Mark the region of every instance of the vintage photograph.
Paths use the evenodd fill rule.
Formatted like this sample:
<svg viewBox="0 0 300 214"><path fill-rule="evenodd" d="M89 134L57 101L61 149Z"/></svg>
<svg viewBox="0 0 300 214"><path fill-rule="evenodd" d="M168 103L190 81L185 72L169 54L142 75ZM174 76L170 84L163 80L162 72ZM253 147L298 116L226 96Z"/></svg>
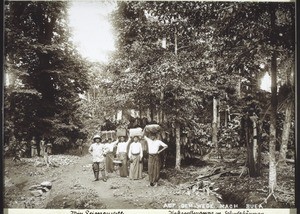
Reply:
<svg viewBox="0 0 300 214"><path fill-rule="evenodd" d="M151 1L75 0L71 1L4 1L4 91L3 192L5 209L69 209L73 210L144 209L228 209L295 208L295 162L296 158L295 115L295 2L207 1Z"/></svg>

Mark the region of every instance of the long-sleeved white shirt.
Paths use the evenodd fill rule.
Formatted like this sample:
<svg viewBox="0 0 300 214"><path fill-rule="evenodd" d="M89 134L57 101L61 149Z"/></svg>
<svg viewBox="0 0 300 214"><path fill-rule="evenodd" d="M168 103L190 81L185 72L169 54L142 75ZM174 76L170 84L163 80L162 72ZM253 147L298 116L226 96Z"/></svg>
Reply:
<svg viewBox="0 0 300 214"><path fill-rule="evenodd" d="M148 153L151 154L157 154L160 146L164 147L168 147L167 144L164 143L160 140L153 140L145 136L144 137L147 142L148 146Z"/></svg>
<svg viewBox="0 0 300 214"><path fill-rule="evenodd" d="M98 143L94 143L89 147L89 151L92 155L92 158L93 162L103 162L105 161L105 157L104 156L107 152L107 148L104 144Z"/></svg>
<svg viewBox="0 0 300 214"><path fill-rule="evenodd" d="M132 155L134 155L139 154L141 158L143 157L143 153L142 146L140 142L133 142L132 144L131 142L129 149L128 156L130 159Z"/></svg>

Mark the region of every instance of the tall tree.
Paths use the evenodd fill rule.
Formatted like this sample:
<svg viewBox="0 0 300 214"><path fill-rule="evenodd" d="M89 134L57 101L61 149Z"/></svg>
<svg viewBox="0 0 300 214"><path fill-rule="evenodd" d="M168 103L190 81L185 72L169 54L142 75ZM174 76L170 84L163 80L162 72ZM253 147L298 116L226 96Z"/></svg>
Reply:
<svg viewBox="0 0 300 214"><path fill-rule="evenodd" d="M283 86L281 86L279 93L279 98L277 99L281 100L281 106L283 106L284 110L284 116L285 114L283 125L282 133L280 150L279 165L281 165L285 166L286 164L286 156L288 148L288 144L290 140L290 134L292 126L292 121L294 109L294 88L295 88L293 79L293 75L291 75L291 72L294 73L294 65L292 62L290 67L289 65L286 70L286 77L287 75L286 81Z"/></svg>
<svg viewBox="0 0 300 214"><path fill-rule="evenodd" d="M68 26L67 13L67 2L6 2L5 15L5 49L6 63L10 65L11 69L6 70L10 76L12 69L17 71L17 79L20 83L23 91L19 90L10 91L11 100L8 102L13 103L18 102L18 106L22 105L26 108L27 104L31 106L32 114L27 111L21 116L22 120L31 124L25 133L19 133L19 135L28 136L34 135L39 136L44 135L48 137L55 137L64 135L70 137L74 136L78 131L81 124L73 114L78 107L79 94L83 94L87 87L87 69L86 65L70 42L69 39L70 34ZM28 96L24 96L23 90L29 90L33 91L34 103ZM25 126L15 123L14 122L15 130ZM20 102L20 97L22 97L23 103ZM17 107L14 111L14 113L18 112Z"/></svg>
<svg viewBox="0 0 300 214"><path fill-rule="evenodd" d="M119 30L119 51L117 57L119 66L115 65L117 75L116 82L119 86L118 90L123 92L125 100L135 107L138 102L140 107L148 107L153 111L156 105L160 105L165 116L170 123L168 127L175 127L175 124L180 124L182 130L187 129L191 132L198 132L194 129L200 121L199 108L205 99L211 99L216 96L224 100L228 91L232 90L234 84L242 78L248 81L249 93L254 93L258 90L257 83L258 72L263 70L259 68L262 63L267 64L271 58L271 51L275 46L280 52L281 59L285 54L284 50L289 50L293 43L292 30L289 13L285 20L282 14L294 4L282 4L275 16L280 17L280 24L276 23L276 44L269 43L272 33L270 25L270 17L269 4L263 3L236 3L220 2L216 3L190 2L121 2L114 17L115 24ZM280 37L285 35L289 36L287 40L281 42ZM287 27L287 32L282 30ZM186 145L192 145L191 141Z"/></svg>
<svg viewBox="0 0 300 214"><path fill-rule="evenodd" d="M221 51L227 63L221 66L228 71L236 72L241 71L243 76L247 76L250 80L251 71L260 71L259 66L260 63L269 64L268 68L271 75L272 84L271 87L271 93L270 134L269 151L270 155L269 170L269 187L270 195L272 195L276 186L276 171L275 148L277 136L276 131L277 103L277 88L279 71L278 69L281 65L283 59L291 58L295 45L294 30L295 26L293 21L295 17L292 12L294 9L294 3L238 3L227 5L229 7L220 8L218 19L212 21L219 23L217 29L222 40Z"/></svg>
<svg viewBox="0 0 300 214"><path fill-rule="evenodd" d="M184 150L180 151L182 144L180 137L184 130L188 129L192 132L197 133L195 124L200 122L199 108L204 98L216 95L221 98L225 96L225 88L230 86L234 79L229 77L220 70L216 71L215 65L218 59L215 54L218 41L211 38L214 32L214 26L206 21L215 16L210 3L190 2L121 2L114 18L114 22L119 31L119 50L116 63L123 62L123 68L118 67L116 81L119 92L121 91L128 97L127 101L137 104L142 107L149 108L153 111L161 111L169 123L166 127L173 127L176 141L176 168L180 169L180 158ZM158 110L154 107L160 105Z"/></svg>

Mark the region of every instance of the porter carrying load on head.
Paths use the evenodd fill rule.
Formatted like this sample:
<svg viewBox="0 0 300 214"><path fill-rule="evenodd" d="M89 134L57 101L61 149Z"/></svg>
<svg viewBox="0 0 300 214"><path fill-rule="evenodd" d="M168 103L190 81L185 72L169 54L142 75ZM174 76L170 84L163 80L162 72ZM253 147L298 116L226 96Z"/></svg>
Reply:
<svg viewBox="0 0 300 214"><path fill-rule="evenodd" d="M101 138L104 140L108 140L109 138L113 140L116 138L116 131L112 130L107 131L106 129L105 131L101 131Z"/></svg>
<svg viewBox="0 0 300 214"><path fill-rule="evenodd" d="M150 186L156 186L160 176L160 159L159 154L168 147L165 143L158 139L157 137L160 131L160 126L156 124L152 124L154 125L147 125L144 130L144 138L147 142L148 146L148 152L149 156L148 165L148 172L149 176ZM159 148L163 147L162 148L162 149Z"/></svg>
<svg viewBox="0 0 300 214"><path fill-rule="evenodd" d="M148 124L150 125L146 125L144 129L144 133L146 136L155 135L159 134L161 132L161 128L160 125L156 124Z"/></svg>
<svg viewBox="0 0 300 214"><path fill-rule="evenodd" d="M127 135L127 130L124 128L117 128L116 131L116 135L118 138L121 137L126 137Z"/></svg>
<svg viewBox="0 0 300 214"><path fill-rule="evenodd" d="M133 138L134 137L142 137L143 135L143 129L141 128L132 128L130 129L129 130L129 136Z"/></svg>

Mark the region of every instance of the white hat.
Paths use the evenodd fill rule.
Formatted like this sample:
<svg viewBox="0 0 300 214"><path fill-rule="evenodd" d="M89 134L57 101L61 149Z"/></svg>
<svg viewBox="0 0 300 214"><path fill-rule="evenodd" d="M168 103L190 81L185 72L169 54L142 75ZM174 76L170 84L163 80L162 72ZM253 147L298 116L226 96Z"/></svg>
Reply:
<svg viewBox="0 0 300 214"><path fill-rule="evenodd" d="M101 139L101 136L97 134L93 137L93 140L98 139L96 138Z"/></svg>

